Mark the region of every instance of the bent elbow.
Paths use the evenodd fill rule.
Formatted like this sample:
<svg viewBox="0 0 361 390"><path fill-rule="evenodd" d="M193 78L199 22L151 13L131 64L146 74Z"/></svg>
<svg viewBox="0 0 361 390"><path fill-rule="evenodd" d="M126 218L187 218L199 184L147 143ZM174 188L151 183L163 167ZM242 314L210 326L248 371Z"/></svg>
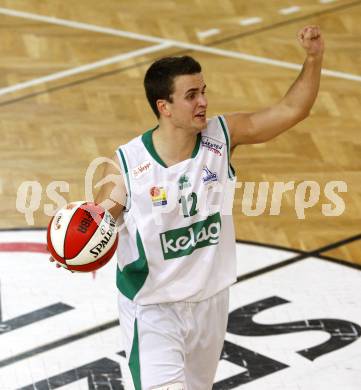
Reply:
<svg viewBox="0 0 361 390"><path fill-rule="evenodd" d="M311 111L310 110L306 111L303 115L303 119L305 119L311 115Z"/></svg>
<svg viewBox="0 0 361 390"><path fill-rule="evenodd" d="M300 111L296 116L296 122L299 122L305 119L309 116L310 116L310 110L302 110L304 111Z"/></svg>

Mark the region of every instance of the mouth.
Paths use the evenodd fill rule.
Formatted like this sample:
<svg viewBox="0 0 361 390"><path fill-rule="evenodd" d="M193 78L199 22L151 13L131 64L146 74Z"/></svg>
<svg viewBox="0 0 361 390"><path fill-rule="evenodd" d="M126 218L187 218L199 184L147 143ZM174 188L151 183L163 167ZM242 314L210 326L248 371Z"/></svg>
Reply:
<svg viewBox="0 0 361 390"><path fill-rule="evenodd" d="M204 111L202 112L201 112L195 115L195 117L202 119L205 119L206 117L206 112Z"/></svg>

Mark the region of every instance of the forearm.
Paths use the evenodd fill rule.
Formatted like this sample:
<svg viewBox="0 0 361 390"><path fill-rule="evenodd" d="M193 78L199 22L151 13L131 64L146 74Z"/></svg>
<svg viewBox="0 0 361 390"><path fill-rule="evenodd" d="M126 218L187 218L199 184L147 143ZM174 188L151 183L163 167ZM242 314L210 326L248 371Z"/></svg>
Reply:
<svg viewBox="0 0 361 390"><path fill-rule="evenodd" d="M293 110L296 114L302 118L307 116L311 109L314 103L318 93L320 82L323 55L321 54L317 56L307 56L299 75L287 92L285 96L282 100L282 103Z"/></svg>
<svg viewBox="0 0 361 390"><path fill-rule="evenodd" d="M263 110L250 113L245 113L239 112L225 116L231 133L231 145L234 146L242 144L248 144L265 142L277 136L307 117L314 103L318 93L320 82L321 68L324 49L324 41L318 26L306 26L298 32L298 40L301 46L305 49L306 55L306 59L299 75L282 99L277 103Z"/></svg>

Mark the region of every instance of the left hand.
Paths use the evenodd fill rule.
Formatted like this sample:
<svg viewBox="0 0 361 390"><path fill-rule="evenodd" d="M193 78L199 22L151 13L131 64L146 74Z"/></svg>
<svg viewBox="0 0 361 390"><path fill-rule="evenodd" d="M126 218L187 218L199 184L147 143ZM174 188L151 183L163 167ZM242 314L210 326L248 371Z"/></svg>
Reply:
<svg viewBox="0 0 361 390"><path fill-rule="evenodd" d="M319 26L309 25L304 27L298 32L297 37L299 42L301 46L305 49L307 56L316 57L321 57L323 53L324 49L324 42Z"/></svg>

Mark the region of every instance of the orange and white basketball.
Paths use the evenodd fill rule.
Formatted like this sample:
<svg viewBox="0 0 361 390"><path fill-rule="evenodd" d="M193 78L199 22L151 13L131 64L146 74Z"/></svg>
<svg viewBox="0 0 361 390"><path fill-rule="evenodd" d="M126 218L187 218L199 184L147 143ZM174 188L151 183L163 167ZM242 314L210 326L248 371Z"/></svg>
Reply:
<svg viewBox="0 0 361 390"><path fill-rule="evenodd" d="M50 222L47 231L47 241L48 249L55 261L63 267L71 271L84 272L88 272L96 270L106 264L112 257L116 249L118 241L118 236L114 219L109 212L100 206L93 203L82 201L73 202L60 209Z"/></svg>

